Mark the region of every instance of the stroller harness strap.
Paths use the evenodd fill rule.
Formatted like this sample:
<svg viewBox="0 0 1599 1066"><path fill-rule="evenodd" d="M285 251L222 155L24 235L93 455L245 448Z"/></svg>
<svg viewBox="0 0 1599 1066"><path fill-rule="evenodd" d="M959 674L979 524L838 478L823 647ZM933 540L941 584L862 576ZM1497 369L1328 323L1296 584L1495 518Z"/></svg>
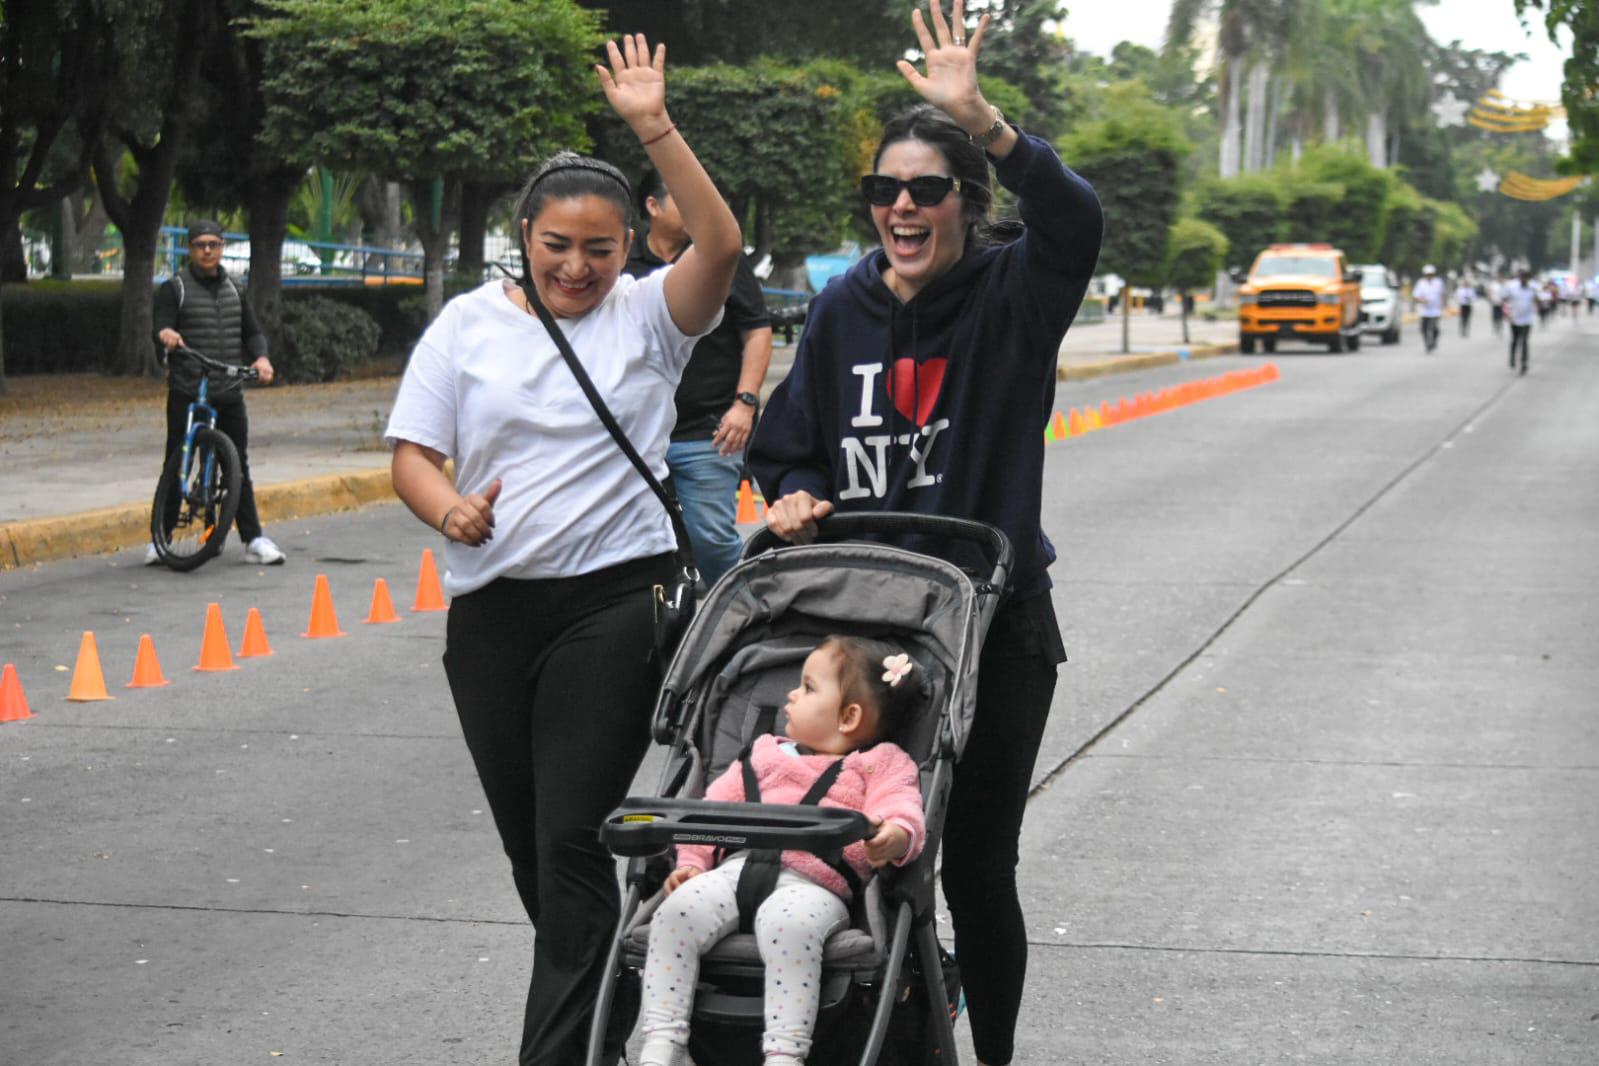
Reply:
<svg viewBox="0 0 1599 1066"><path fill-rule="evenodd" d="M735 889L735 894L739 915L739 933L753 934L756 911L774 890L781 870L781 851L772 849L749 849ZM840 757L827 767L801 799L800 805L819 805L843 771L844 758ZM744 748L739 757L741 765L746 802L758 804L761 800L759 784L751 763L753 742ZM863 885L860 878L841 856L837 862L823 857L824 861L842 877L855 896L859 896Z"/></svg>

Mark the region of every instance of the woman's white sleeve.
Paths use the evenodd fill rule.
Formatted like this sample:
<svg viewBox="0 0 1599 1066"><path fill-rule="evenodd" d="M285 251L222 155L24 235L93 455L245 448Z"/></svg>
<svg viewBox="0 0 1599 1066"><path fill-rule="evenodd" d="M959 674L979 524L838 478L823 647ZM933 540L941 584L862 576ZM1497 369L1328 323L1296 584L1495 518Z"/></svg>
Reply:
<svg viewBox="0 0 1599 1066"><path fill-rule="evenodd" d="M401 440L416 443L452 458L456 452L456 394L452 360L424 337L416 346L408 363L384 436L385 441L391 449Z"/></svg>

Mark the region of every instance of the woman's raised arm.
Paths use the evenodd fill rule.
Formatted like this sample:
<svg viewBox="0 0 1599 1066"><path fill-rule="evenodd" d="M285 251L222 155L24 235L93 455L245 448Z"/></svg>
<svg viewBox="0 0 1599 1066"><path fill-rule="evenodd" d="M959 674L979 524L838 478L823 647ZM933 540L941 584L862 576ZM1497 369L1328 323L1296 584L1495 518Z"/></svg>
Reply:
<svg viewBox="0 0 1599 1066"><path fill-rule="evenodd" d="M640 34L623 38L622 47L606 42L611 68L595 65L609 104L636 134L677 205L692 244L665 279L665 298L675 325L686 334L703 333L726 303L743 241L737 222L710 178L665 110L664 45L657 45L652 59L645 36Z"/></svg>

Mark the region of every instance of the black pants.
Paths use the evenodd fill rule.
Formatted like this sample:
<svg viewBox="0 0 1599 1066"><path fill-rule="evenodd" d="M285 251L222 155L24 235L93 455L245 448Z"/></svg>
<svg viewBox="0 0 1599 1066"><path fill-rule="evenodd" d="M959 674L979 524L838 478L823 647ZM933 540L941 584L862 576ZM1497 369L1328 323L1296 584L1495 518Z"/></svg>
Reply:
<svg viewBox="0 0 1599 1066"><path fill-rule="evenodd" d="M1494 304L1491 309L1494 336L1501 336L1504 319L1504 313L1502 305L1498 304Z"/></svg>
<svg viewBox="0 0 1599 1066"><path fill-rule="evenodd" d="M232 440L238 453L241 470L240 499L235 521L241 540L246 544L262 535L250 472L248 456L248 416L242 390L234 390L223 398L211 397L208 402L216 409L216 427ZM163 461L182 445L187 426L187 408L193 399L169 389L166 413L167 427L166 444ZM168 532L176 525L181 502L176 494L167 501L165 520ZM227 529L221 532L225 539Z"/></svg>
<svg viewBox="0 0 1599 1066"><path fill-rule="evenodd" d="M578 577L538 580L501 579L454 599L449 608L444 665L462 727L512 869L515 885L535 930L534 957L519 1058L520 1066L580 1066L585 1060L588 1032L609 940L621 911L615 861L598 839L597 827L626 794L646 750L659 673L648 657L653 643L652 586L672 578L671 556L641 559ZM612 1015L613 1061L633 1023L636 1003Z"/></svg>
<svg viewBox="0 0 1599 1066"><path fill-rule="evenodd" d="M1439 319L1435 317L1422 317L1420 322L1424 343L1425 351L1429 353L1434 350L1438 341L1439 329Z"/></svg>
<svg viewBox="0 0 1599 1066"><path fill-rule="evenodd" d="M1020 831L1030 783L1056 684L1057 665L1066 659L1049 594L1007 604L994 619L981 657L977 704L971 733L955 774L944 835L942 883L953 921L956 955L969 1008L976 1057L989 1066L1003 1066L1013 1058L1015 1030L1025 982L1027 954L1026 929L1015 883Z"/></svg>
<svg viewBox="0 0 1599 1066"><path fill-rule="evenodd" d="M1469 328L1472 310L1472 305L1468 304L1462 304L1459 308L1459 315L1460 335L1464 337L1469 335Z"/></svg>
<svg viewBox="0 0 1599 1066"><path fill-rule="evenodd" d="M1514 370L1517 365L1517 351L1519 346L1520 354L1520 367L1522 372L1526 371L1529 359L1529 338L1531 330L1531 325L1518 325L1511 323L1511 341L1509 353L1509 365Z"/></svg>

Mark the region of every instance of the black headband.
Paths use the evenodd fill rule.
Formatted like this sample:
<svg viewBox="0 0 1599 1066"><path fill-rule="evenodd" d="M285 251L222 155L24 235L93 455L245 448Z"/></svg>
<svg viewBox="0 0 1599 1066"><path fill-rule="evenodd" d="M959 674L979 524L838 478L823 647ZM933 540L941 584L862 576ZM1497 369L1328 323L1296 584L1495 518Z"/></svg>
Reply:
<svg viewBox="0 0 1599 1066"><path fill-rule="evenodd" d="M582 170L603 175L618 183L626 196L631 201L632 189L625 177L607 164L572 153L556 157L539 173L535 176L529 188L530 193L541 182L551 175L564 171Z"/></svg>

